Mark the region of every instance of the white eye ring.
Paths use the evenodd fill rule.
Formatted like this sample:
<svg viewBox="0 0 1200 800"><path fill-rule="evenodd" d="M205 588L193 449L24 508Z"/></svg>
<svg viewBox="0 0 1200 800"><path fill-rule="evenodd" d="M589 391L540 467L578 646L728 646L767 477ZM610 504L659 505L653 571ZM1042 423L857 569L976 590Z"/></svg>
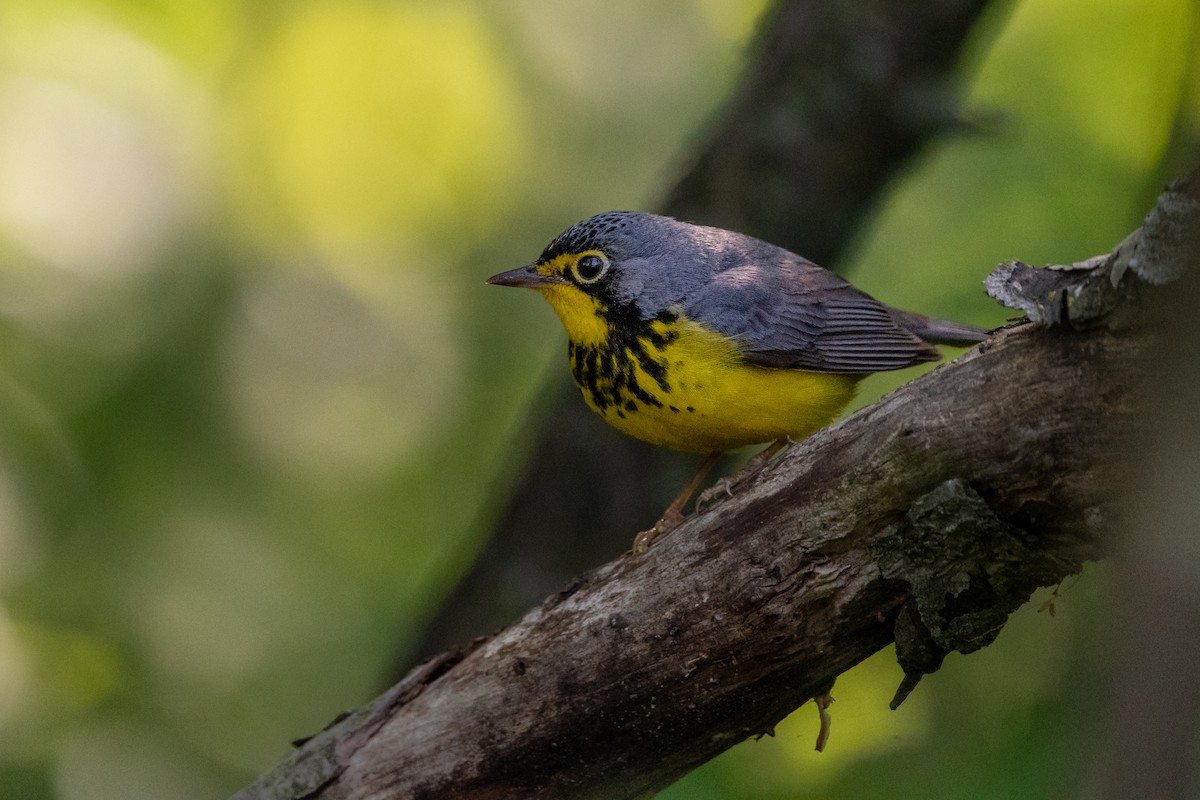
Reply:
<svg viewBox="0 0 1200 800"><path fill-rule="evenodd" d="M570 269L573 277L579 284L594 284L604 276L610 267L609 259L601 252L597 250L590 250L580 254L571 264Z"/></svg>

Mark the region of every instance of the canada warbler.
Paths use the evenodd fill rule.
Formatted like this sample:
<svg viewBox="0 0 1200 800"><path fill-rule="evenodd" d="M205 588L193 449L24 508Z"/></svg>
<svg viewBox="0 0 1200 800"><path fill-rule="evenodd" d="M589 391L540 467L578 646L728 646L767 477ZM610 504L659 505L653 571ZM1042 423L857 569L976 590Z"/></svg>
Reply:
<svg viewBox="0 0 1200 800"><path fill-rule="evenodd" d="M851 399L858 381L868 373L899 369L941 358L933 343L964 345L983 340L984 330L888 307L838 276L787 250L742 234L641 212L613 211L579 222L555 238L532 264L490 277L487 283L536 289L549 301L567 331L569 366L587 404L616 429L656 445L711 454L656 526L635 539L634 552L644 552L653 537L681 522L686 502L721 452L749 444L774 441L767 458L791 438L802 438L828 423Z"/></svg>

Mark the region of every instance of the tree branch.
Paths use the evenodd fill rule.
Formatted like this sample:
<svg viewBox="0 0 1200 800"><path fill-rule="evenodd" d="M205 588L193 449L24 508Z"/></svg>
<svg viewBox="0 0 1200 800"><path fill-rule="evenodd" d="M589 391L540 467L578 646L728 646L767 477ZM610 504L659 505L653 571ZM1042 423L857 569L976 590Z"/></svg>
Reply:
<svg viewBox="0 0 1200 800"><path fill-rule="evenodd" d="M237 798L631 798L662 787L744 738L766 732L800 704L827 691L838 675L895 640L905 676L896 703L950 651L970 652L991 643L1007 618L1038 586L1053 585L1103 554L1103 530L1133 458L1141 414L1137 386L1152 328L1141 321L1154 290L1138 276L1169 273L1165 259L1192 266L1194 251L1137 232L1110 256L1051 272L1009 264L991 289L1031 303L1049 298L1060 313L1053 327L1025 321L998 331L987 342L839 423L791 447L737 495L694 516L640 557L625 556L579 578L497 635L427 661L385 695L305 742L288 761L239 794ZM1183 208L1171 235L1200 228L1195 179L1170 186L1161 204ZM1090 302L1107 285L1117 301Z"/></svg>

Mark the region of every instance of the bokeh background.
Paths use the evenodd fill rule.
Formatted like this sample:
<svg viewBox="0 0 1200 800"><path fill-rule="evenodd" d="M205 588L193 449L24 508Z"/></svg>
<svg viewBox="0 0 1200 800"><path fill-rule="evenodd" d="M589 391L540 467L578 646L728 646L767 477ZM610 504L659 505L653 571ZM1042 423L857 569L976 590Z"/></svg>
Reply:
<svg viewBox="0 0 1200 800"><path fill-rule="evenodd" d="M519 472L550 372L563 369L564 335L536 296L483 286L485 276L527 262L561 228L607 208L652 208L681 173L732 86L764 0L426 2L190 0L5 0L0 6L0 799L188 800L226 796L286 755L290 742L376 695L481 545ZM1163 182L1185 166L1200 136L1197 8L1184 0L1028 0L1000 3L979 28L962 72L971 133L937 141L886 194L840 268L862 287L899 306L994 326L1009 316L983 295L979 281L1001 259L1066 263L1108 250L1138 224ZM838 681L831 749L815 755L816 711L803 707L768 738L740 745L662 794L668 798L1064 797L1080 777L1086 733L1101 723L1089 701L1104 673L1108 569L1100 564L1065 586L1017 613L994 647L969 657L952 656L896 713L885 710L900 675L890 652L876 656ZM904 376L868 380L860 402L868 402Z"/></svg>

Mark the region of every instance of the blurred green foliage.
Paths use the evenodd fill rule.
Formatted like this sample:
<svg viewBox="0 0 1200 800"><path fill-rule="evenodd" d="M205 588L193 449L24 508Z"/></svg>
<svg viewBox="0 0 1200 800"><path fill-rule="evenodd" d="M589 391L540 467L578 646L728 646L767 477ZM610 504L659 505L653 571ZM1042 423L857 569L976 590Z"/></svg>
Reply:
<svg viewBox="0 0 1200 800"><path fill-rule="evenodd" d="M547 369L561 369L562 335L550 313L530 297L485 289L482 277L526 261L569 222L607 208L652 208L736 80L738 57L764 0L550 3L172 0L10 0L0 7L0 798L192 800L228 794L287 753L287 743L375 695L403 646L471 558L523 457L517 435ZM846 266L861 286L902 307L989 324L1005 319L978 284L997 260L1071 261L1107 250L1131 229L1196 137L1199 103L1193 8L1182 0L1029 0L995 12L965 69L970 79L967 108L979 129L933 146L881 203ZM816 712L804 707L769 739L743 744L663 794L680 798L1045 796L1071 784L1087 710L1078 676L1094 672L1105 580L1098 570L1067 586L1054 618L1025 609L992 649L950 661L895 714L885 710L899 671L883 653L840 681L830 752L811 754ZM863 403L903 378L890 375L866 385Z"/></svg>

